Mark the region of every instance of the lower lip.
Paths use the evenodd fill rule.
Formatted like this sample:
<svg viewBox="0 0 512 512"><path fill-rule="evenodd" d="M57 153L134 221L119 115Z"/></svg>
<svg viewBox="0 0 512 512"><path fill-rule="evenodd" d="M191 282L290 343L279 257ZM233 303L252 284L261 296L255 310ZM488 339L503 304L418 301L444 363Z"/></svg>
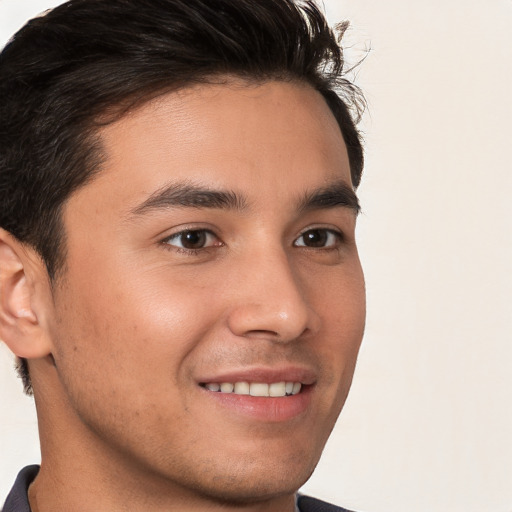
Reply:
<svg viewBox="0 0 512 512"><path fill-rule="evenodd" d="M293 419L302 415L307 411L311 402L312 390L313 386L303 386L301 392L295 395L280 397L258 397L247 395L240 395L233 393L212 392L204 388L202 388L208 397L224 408L232 410L234 413L242 415L258 421L271 422L284 422Z"/></svg>

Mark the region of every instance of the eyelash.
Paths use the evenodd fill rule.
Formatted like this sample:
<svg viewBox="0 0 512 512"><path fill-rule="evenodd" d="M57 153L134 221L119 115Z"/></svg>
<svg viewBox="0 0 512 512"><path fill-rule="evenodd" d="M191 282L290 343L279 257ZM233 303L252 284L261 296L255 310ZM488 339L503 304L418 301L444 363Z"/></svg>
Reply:
<svg viewBox="0 0 512 512"><path fill-rule="evenodd" d="M207 237L212 237L220 241L216 235L211 230L205 229L185 229L169 236L165 238L162 242L166 249L170 250L174 250L180 253L190 255L194 255L198 254L202 251L208 250L213 247L220 247L225 245L221 242L217 244L212 244L204 247L194 248L181 247L170 243L169 242L173 240L178 240L182 237L187 234L200 234Z"/></svg>
<svg viewBox="0 0 512 512"><path fill-rule="evenodd" d="M171 250L188 255L196 255L214 247L222 247L224 245L213 231L206 229L185 229L169 236L162 240L162 243L166 249ZM293 247L302 247L311 250L323 250L325 251L338 249L338 245L344 241L344 236L342 232L333 229L317 227L305 229L293 242ZM168 243L173 240L178 240L186 234L199 234L208 237L213 237L220 242L217 244L212 244L197 248L189 248ZM333 236L334 240L331 238L330 245L317 247L296 243L309 233L315 232L320 233L328 238Z"/></svg>
<svg viewBox="0 0 512 512"><path fill-rule="evenodd" d="M339 244L344 241L344 236L342 232L337 230L327 228L317 227L311 227L302 232L302 234L295 240L293 245L297 247L303 247L307 249L330 250L337 249ZM334 240L331 239L332 244L328 246L314 247L308 246L304 244L298 246L297 241L302 238L309 233L318 232L329 237L329 236L334 238Z"/></svg>

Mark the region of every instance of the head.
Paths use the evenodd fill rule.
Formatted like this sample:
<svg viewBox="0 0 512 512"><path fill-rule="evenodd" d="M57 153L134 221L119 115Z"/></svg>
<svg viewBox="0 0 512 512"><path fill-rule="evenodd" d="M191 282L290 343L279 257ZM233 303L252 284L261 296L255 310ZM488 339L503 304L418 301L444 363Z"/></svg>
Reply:
<svg viewBox="0 0 512 512"><path fill-rule="evenodd" d="M60 218L61 206L75 190L89 181L100 168L102 153L96 136L98 127L119 117L131 108L165 92L179 89L191 84L214 82L228 75L240 76L253 83L274 79L308 83L322 94L339 123L347 147L353 186L358 187L363 167L363 155L360 138L355 126L361 112L363 101L358 89L343 77L343 53L334 35L313 3L300 6L294 1L245 2L224 1L214 4L201 1L156 3L149 1L134 2L82 1L73 0L28 23L3 50L0 60L1 119L3 128L0 140L0 189L3 193L0 208L0 226L24 243L35 248L45 263L51 280L55 279L65 263L65 235ZM32 391L26 360L20 359L18 369L27 393ZM346 25L338 26L341 36Z"/></svg>
<svg viewBox="0 0 512 512"><path fill-rule="evenodd" d="M348 392L364 322L364 287L353 236L357 201L353 192L360 182L363 163L361 143L356 127L362 101L357 89L343 77L343 55L337 39L314 4L280 0L73 0L28 23L9 43L0 55L0 226L3 230L4 270L1 290L12 311L3 313L2 336L17 355L25 389L30 392L32 368L39 412L49 403L48 390L57 397L68 423L92 432L124 457L135 439L142 446L130 460L161 475L172 475L163 442L169 435L188 451L192 445L213 450L201 459L198 468L217 467L212 438L227 428L232 439L221 448L228 458L226 472L203 480L177 455L178 472L204 494L213 493L214 479L222 488L233 487L235 475L245 474L255 483L223 498L233 500L255 495L263 499L297 487L310 475ZM208 394L221 380L259 384L283 378L303 383L303 390L271 418L265 399L214 398L213 411L247 409L240 417L209 423L205 441L197 430L193 393ZM264 481L259 454L263 440L285 461L301 467L279 487ZM295 447L310 428L312 448L294 451L282 441L290 427L297 429ZM165 430L171 418L159 398L148 400L150 388L175 408L176 429ZM93 405L96 398L118 413L107 419L102 408ZM311 399L321 428L305 412ZM29 322L14 336L16 317ZM42 341L26 348L29 329L38 330L29 339ZM153 429L157 433L147 443L140 435ZM169 373L167 383L160 364L165 359ZM275 286L275 301L262 298ZM129 417L145 430L127 427ZM137 316L139 308L151 308L151 313ZM154 372L154 385L142 384ZM162 247L173 254L162 261ZM127 396L134 403L122 413ZM177 337L177 351L168 352ZM267 253L265 245L280 247Z"/></svg>

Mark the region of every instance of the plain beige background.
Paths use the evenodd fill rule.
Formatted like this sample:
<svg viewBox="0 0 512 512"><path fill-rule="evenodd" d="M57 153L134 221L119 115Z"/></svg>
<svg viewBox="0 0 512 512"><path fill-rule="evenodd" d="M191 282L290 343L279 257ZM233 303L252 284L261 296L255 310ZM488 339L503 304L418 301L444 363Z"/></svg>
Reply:
<svg viewBox="0 0 512 512"><path fill-rule="evenodd" d="M432 0L428 2L405 0L324 0L330 21L351 20L349 57L354 62L371 49L356 76L367 95L370 109L363 123L367 149L367 166L360 192L364 211L359 222L359 237L368 290L368 326L351 394L317 471L303 491L363 512L512 512L512 164L512 0ZM32 401L22 395L8 351L0 344L0 503L22 465L39 461L36 425ZM49 0L0 0L0 46L31 15L60 2Z"/></svg>

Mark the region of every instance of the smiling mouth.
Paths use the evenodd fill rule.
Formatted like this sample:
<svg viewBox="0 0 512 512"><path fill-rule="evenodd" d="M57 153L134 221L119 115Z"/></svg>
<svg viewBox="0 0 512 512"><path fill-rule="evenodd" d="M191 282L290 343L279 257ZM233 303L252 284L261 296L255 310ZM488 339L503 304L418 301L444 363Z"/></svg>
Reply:
<svg viewBox="0 0 512 512"><path fill-rule="evenodd" d="M299 394L303 386L301 382L276 382L272 383L252 382L226 382L222 383L204 383L200 386L210 391L228 394L245 395L260 397L285 397Z"/></svg>

